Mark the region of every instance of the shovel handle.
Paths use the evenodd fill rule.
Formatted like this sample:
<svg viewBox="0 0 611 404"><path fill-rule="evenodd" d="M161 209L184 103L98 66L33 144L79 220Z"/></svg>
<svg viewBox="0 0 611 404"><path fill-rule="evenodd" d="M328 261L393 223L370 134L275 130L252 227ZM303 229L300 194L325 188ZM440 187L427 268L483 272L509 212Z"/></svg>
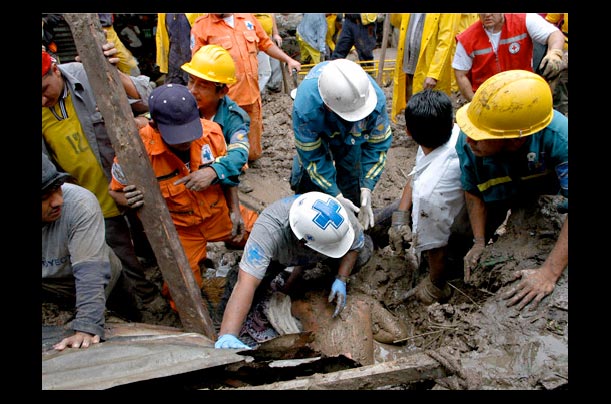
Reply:
<svg viewBox="0 0 611 404"><path fill-rule="evenodd" d="M292 71L292 77L294 88L296 88L298 87L297 74L297 70L293 68Z"/></svg>

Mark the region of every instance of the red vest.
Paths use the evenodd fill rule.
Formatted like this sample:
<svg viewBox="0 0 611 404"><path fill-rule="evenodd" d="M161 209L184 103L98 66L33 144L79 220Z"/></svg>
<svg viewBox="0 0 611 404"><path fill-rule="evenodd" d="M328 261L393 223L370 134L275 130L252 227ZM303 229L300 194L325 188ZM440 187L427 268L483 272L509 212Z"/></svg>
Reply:
<svg viewBox="0 0 611 404"><path fill-rule="evenodd" d="M456 38L463 46L467 54L472 58L473 62L469 77L474 92L488 78L502 71L518 69L532 71L533 42L526 27L526 14L504 14L505 22L502 28L497 51L495 55L488 37L481 23L475 23L460 34Z"/></svg>

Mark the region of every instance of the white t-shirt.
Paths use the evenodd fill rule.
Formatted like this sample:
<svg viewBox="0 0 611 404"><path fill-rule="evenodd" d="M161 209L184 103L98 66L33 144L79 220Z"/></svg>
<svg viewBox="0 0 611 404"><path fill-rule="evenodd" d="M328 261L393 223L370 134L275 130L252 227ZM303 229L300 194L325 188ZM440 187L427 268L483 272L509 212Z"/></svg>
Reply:
<svg viewBox="0 0 611 404"><path fill-rule="evenodd" d="M529 35L534 42L545 45L549 36L559 28L556 27L547 21L541 16L535 13L527 13L525 23ZM467 71L471 70L473 60L466 52L459 40L457 44L451 67L457 70ZM494 33L485 30L489 38L495 53L498 47L501 31Z"/></svg>
<svg viewBox="0 0 611 404"><path fill-rule="evenodd" d="M412 246L419 255L423 251L446 246L450 236L452 224L465 205L464 194L461 183L461 173L459 161L455 148L460 130L458 125L454 124L451 136L448 142L425 155L421 147L418 148L415 166L411 173L412 179L412 233L413 237Z"/></svg>

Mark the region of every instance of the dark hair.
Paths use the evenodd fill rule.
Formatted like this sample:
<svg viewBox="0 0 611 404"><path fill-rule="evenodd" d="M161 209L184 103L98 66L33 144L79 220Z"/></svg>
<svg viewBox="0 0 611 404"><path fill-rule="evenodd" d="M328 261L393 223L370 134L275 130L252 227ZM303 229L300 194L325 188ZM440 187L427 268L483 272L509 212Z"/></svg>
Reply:
<svg viewBox="0 0 611 404"><path fill-rule="evenodd" d="M427 89L417 93L412 96L407 104L404 114L405 116L406 128L410 135L419 145L431 148L435 148L447 142L451 136L453 125L453 106L450 97L443 92L437 90Z"/></svg>

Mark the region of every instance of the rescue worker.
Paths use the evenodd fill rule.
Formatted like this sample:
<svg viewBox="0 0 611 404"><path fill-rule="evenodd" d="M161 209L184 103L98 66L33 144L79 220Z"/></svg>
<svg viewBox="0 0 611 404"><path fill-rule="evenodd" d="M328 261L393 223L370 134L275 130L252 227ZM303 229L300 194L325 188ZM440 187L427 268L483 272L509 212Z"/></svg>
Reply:
<svg viewBox="0 0 611 404"><path fill-rule="evenodd" d="M228 348L251 349L239 339L241 329L252 304L255 292L272 264L278 264L284 267L293 267L291 276L286 283L291 283L304 270L327 258L339 259L337 275L331 286L331 291L328 299L329 303L336 301L335 317L345 308L347 295L346 282L353 270L357 270L369 260L373 246L370 238L366 241L363 229L355 215L337 199L327 194L316 192L309 192L304 194L285 197L273 203L262 211L252 229L240 262L237 282L226 305L218 338L214 348Z"/></svg>
<svg viewBox="0 0 611 404"><path fill-rule="evenodd" d="M216 182L229 186L237 186L240 182L239 177L247 163L249 150L248 134L250 126L250 119L247 113L228 96L229 85L236 83L235 66L233 59L227 50L218 45L205 45L195 52L190 61L182 65L181 69L188 74L188 88L197 101L200 117L216 122L221 128L227 147L227 154L219 157L211 164L212 170L207 170L209 183Z"/></svg>
<svg viewBox="0 0 611 404"><path fill-rule="evenodd" d="M290 181L291 189L297 193L320 191L335 197L359 214L359 219L366 230L375 225L372 204L372 192L385 167L387 154L392 142L392 134L386 107L386 96L372 77L354 62L345 58L320 63L312 68L298 87L293 106L293 128L297 154L294 158Z"/></svg>
<svg viewBox="0 0 611 404"><path fill-rule="evenodd" d="M255 16L249 13L218 13L204 15L195 20L191 32L191 49L193 55L201 47L208 44L217 44L228 50L235 62L237 81L229 86L228 95L243 109L247 112L251 119L249 137L250 144L248 161L253 162L262 156L262 146L261 142L263 129L261 93L258 82L258 67L257 54L260 49L273 58L286 63L290 74L294 74L292 70L301 71L301 64L289 56L271 40Z"/></svg>
<svg viewBox="0 0 611 404"><path fill-rule="evenodd" d="M212 121L200 118L195 99L186 87L178 84L168 84L156 88L151 94L149 100L151 119L150 124L139 131L171 216L198 286L204 286L199 264L207 257L206 248L208 242L224 241L243 245L258 214L240 206L236 187L223 187L220 183L208 184L206 171L215 170L211 165L217 158L226 154L226 145L219 125ZM144 202L143 191L128 183L121 169L120 162L115 158L112 169L111 194L119 206L135 209L140 208ZM161 292L170 302L172 308L177 309L170 295L168 286L165 282ZM244 220L245 226L239 227L240 220Z"/></svg>
<svg viewBox="0 0 611 404"><path fill-rule="evenodd" d="M452 66L461 94L467 101L471 101L476 90L484 81L499 72L518 69L522 70L533 71L533 41L542 44L547 44L548 48L547 52L540 64L541 74L546 78L553 78L559 74L563 66L562 62L564 39L562 32L556 27L548 22L541 16L535 13L479 13L479 22L473 24L456 37L457 44L452 62Z"/></svg>
<svg viewBox="0 0 611 404"><path fill-rule="evenodd" d="M524 70L510 70L493 75L479 87L470 103L466 104L457 111L456 120L462 131L455 147L461 164L461 180L475 243L464 258L465 281L469 280L471 271L477 264L488 241L507 215L509 208L512 214L532 202L537 196L560 194L565 197L568 211L568 118L553 108L550 86L540 75ZM568 212L554 247L541 267L516 271L516 279L521 278L520 282L509 290L503 297L509 299L508 306L516 305L519 310L531 302L533 308L547 295L552 292L558 279L568 264Z"/></svg>
<svg viewBox="0 0 611 404"><path fill-rule="evenodd" d="M412 94L428 88L439 90L450 96L453 72L451 66L452 59L455 47L455 36L461 14L451 13L407 13L401 14L400 33L397 51L397 62L393 73L392 120L396 123L396 116L404 109Z"/></svg>

